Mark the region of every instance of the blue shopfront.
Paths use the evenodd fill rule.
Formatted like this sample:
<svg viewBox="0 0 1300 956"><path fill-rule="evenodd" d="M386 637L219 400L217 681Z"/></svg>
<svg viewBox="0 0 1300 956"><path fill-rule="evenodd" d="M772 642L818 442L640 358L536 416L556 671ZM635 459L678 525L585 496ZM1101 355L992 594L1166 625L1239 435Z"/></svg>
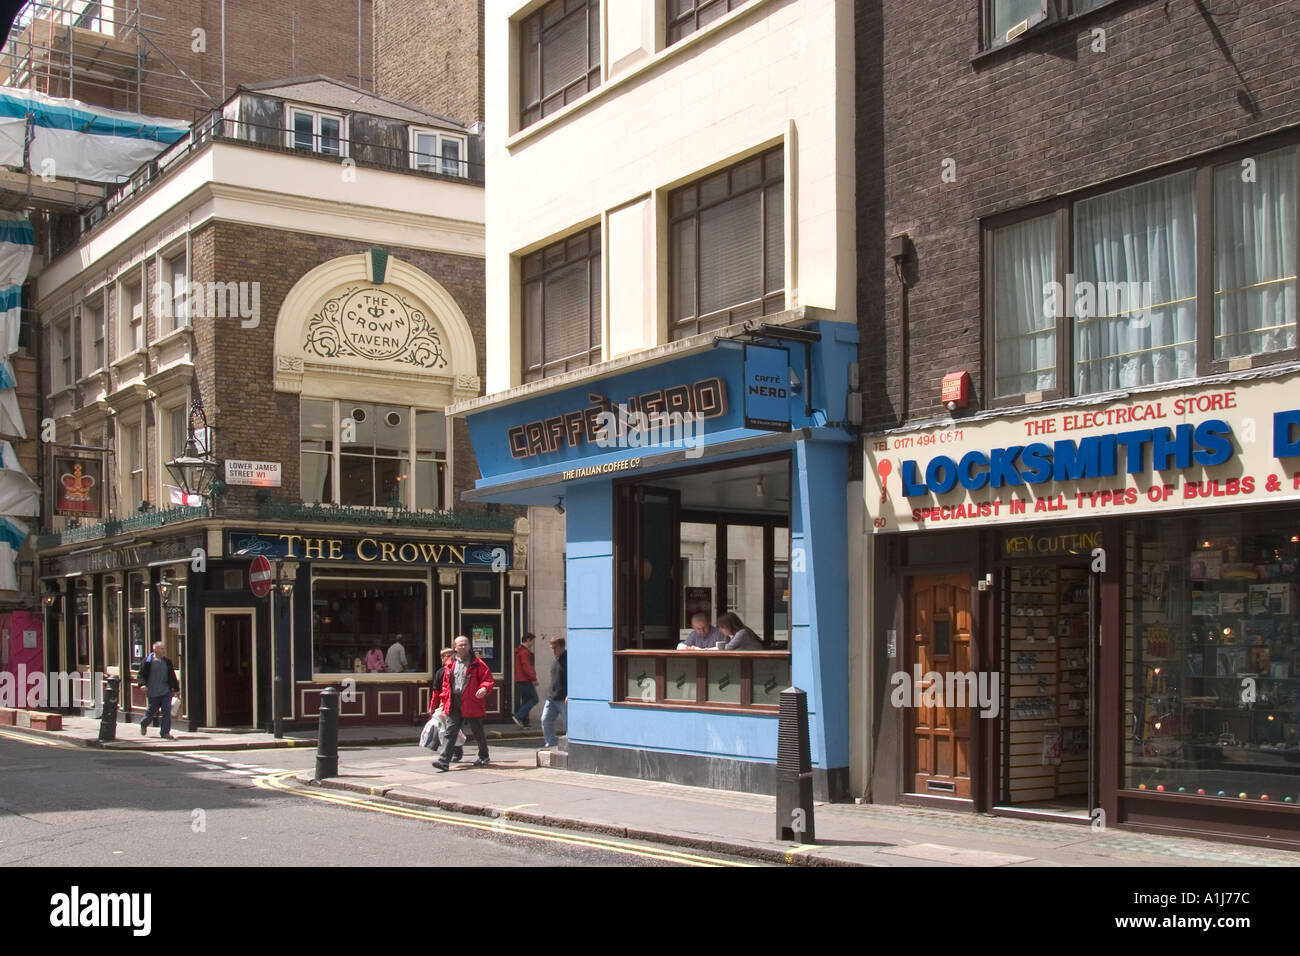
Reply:
<svg viewBox="0 0 1300 956"><path fill-rule="evenodd" d="M845 323L817 322L799 328L773 327L729 339L675 343L649 360L642 354L485 397L452 412L466 415L482 477L467 499L563 509L566 525L565 555L533 554L532 561L564 560L569 692L567 766L573 769L761 792L774 792L779 694L791 684L807 691L816 790L822 799L845 795L848 777L848 544L846 487L853 437L845 421L851 362L856 360L857 330Z"/></svg>

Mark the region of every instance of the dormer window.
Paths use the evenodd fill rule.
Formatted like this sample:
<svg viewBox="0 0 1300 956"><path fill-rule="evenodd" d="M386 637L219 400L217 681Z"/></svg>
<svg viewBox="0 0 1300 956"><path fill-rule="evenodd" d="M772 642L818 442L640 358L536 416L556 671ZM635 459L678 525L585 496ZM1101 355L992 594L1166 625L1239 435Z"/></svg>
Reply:
<svg viewBox="0 0 1300 956"><path fill-rule="evenodd" d="M295 149L305 150L332 156L345 156L343 134L343 119L342 115L293 106L289 110L288 145Z"/></svg>
<svg viewBox="0 0 1300 956"><path fill-rule="evenodd" d="M411 128L411 164L413 169L466 178L468 171L465 159L467 152L467 137L442 131Z"/></svg>

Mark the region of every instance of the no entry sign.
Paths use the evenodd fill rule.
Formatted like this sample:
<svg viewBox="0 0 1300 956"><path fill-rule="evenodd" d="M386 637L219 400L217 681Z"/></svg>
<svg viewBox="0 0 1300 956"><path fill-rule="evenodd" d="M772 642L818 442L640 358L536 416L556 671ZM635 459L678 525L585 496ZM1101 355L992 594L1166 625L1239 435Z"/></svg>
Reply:
<svg viewBox="0 0 1300 956"><path fill-rule="evenodd" d="M251 563L249 574L250 590L254 596L260 598L264 597L270 592L272 585L272 569L269 561L264 555L257 555Z"/></svg>

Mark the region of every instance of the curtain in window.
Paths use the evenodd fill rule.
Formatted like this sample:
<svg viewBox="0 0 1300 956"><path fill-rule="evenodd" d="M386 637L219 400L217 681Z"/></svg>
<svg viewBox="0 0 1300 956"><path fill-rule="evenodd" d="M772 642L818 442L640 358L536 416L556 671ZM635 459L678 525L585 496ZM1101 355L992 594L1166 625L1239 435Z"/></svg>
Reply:
<svg viewBox="0 0 1300 956"><path fill-rule="evenodd" d="M1167 382L1196 375L1196 246L1195 173L1181 173L1106 194L1077 204L1074 217L1075 283L1085 283L1074 298L1077 393L1081 394Z"/></svg>
<svg viewBox="0 0 1300 956"><path fill-rule="evenodd" d="M1014 395L1056 388L1056 310L1047 296L1047 285L1055 280L1054 216L1049 215L995 230L993 241L993 303L996 349L995 360L996 396Z"/></svg>
<svg viewBox="0 0 1300 956"><path fill-rule="evenodd" d="M1252 169L1235 162L1215 170L1214 307L1214 358L1221 359L1290 349L1296 347L1296 156L1294 147L1257 156Z"/></svg>

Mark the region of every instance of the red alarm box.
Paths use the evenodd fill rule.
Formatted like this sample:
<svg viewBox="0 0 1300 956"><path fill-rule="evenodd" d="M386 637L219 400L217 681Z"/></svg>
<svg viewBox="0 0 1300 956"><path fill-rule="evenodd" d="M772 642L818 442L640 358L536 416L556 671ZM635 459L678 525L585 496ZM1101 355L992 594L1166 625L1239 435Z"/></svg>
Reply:
<svg viewBox="0 0 1300 956"><path fill-rule="evenodd" d="M970 399L971 383L969 373L965 371L951 372L943 377L941 401L950 410L967 407Z"/></svg>

